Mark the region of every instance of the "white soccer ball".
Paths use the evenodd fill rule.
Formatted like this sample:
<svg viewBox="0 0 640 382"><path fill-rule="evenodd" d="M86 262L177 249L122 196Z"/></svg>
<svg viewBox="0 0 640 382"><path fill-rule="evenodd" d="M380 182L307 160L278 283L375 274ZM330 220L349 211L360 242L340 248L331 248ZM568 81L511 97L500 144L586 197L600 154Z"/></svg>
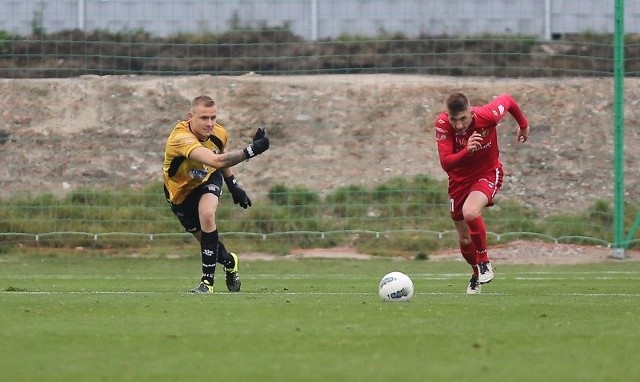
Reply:
<svg viewBox="0 0 640 382"><path fill-rule="evenodd" d="M379 284L379 296L385 301L408 301L414 296L414 286L410 277L403 273L395 271L396 272L391 272L383 276Z"/></svg>

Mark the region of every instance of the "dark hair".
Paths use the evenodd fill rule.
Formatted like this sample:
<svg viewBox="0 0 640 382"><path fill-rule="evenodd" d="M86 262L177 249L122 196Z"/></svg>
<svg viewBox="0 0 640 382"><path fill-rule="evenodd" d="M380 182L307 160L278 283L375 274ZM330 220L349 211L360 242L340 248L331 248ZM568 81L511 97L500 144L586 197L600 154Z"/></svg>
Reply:
<svg viewBox="0 0 640 382"><path fill-rule="evenodd" d="M448 96L445 102L446 107L449 113L454 115L467 110L470 105L469 100L465 94L457 92Z"/></svg>
<svg viewBox="0 0 640 382"><path fill-rule="evenodd" d="M192 109L193 108L197 106L211 107L215 105L215 101L210 97L206 95L201 95L194 98L191 104Z"/></svg>

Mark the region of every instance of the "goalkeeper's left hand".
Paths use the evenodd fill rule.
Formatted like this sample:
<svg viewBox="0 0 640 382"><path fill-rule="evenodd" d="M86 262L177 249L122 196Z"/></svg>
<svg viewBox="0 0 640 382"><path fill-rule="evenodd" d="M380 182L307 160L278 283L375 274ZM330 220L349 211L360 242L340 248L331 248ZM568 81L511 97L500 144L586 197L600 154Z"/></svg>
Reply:
<svg viewBox="0 0 640 382"><path fill-rule="evenodd" d="M224 179L228 189L232 195L234 203L239 205L245 209L251 206L251 201L244 190L238 185L234 175Z"/></svg>
<svg viewBox="0 0 640 382"><path fill-rule="evenodd" d="M247 160L251 158L264 152L269 149L269 139L265 128L261 126L257 130L253 138L253 144L246 146L243 150Z"/></svg>

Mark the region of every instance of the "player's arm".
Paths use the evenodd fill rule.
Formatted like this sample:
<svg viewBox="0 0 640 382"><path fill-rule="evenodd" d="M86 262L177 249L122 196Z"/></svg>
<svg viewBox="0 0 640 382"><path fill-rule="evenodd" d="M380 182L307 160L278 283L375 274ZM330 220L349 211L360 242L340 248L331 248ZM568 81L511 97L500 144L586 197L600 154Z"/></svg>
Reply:
<svg viewBox="0 0 640 382"><path fill-rule="evenodd" d="M227 188L232 196L233 200L235 204L239 204L243 208L249 208L252 204L251 200L243 188L239 185L231 168L230 167L226 167L219 170L222 174Z"/></svg>
<svg viewBox="0 0 640 382"><path fill-rule="evenodd" d="M506 114L507 112L512 115L521 128L525 128L528 126L528 122L520 106L510 94L501 94L491 102L484 106L491 110L495 122L499 122Z"/></svg>
<svg viewBox="0 0 640 382"><path fill-rule="evenodd" d="M231 167L245 160L249 159L262 153L269 148L269 140L264 128L260 127L256 132L253 139L253 143L240 150L239 150L217 154L203 146L199 146L190 151L188 155L188 158L202 163L217 169L221 169Z"/></svg>
<svg viewBox="0 0 640 382"><path fill-rule="evenodd" d="M509 113L513 116L519 126L516 138L517 142L524 142L528 140L530 130L528 121L518 103L509 95L503 95L510 100L510 106L508 109Z"/></svg>
<svg viewBox="0 0 640 382"><path fill-rule="evenodd" d="M522 127L519 127L517 134L517 142L521 142L519 143L525 142L528 140L530 129L530 128L527 124L527 127L523 129Z"/></svg>
<svg viewBox="0 0 640 382"><path fill-rule="evenodd" d="M465 162L469 155L472 155L480 146L483 138L480 134L474 133L469 139L464 149L456 153L452 151L453 144L450 144L451 148L448 148L446 144L440 141L438 143L438 148L441 167L442 167L444 171L449 172L453 170Z"/></svg>
<svg viewBox="0 0 640 382"><path fill-rule="evenodd" d="M507 112L513 116L519 127L517 134L517 142L524 142L528 139L530 130L528 121L523 112L520 106L510 94L502 94L494 99L492 102L487 105L491 110L497 124Z"/></svg>
<svg viewBox="0 0 640 382"><path fill-rule="evenodd" d="M473 154L480 146L482 141L482 136L477 133L473 133L467 142L467 144L463 149L456 153L453 152L453 137L441 133L437 133L437 141L440 164L444 171L449 172L453 170L465 161L469 155Z"/></svg>
<svg viewBox="0 0 640 382"><path fill-rule="evenodd" d="M220 170L221 169L233 166L249 158L247 156L243 150L238 150L227 153L220 154L216 154L205 147L201 146L193 149L189 154L188 158Z"/></svg>

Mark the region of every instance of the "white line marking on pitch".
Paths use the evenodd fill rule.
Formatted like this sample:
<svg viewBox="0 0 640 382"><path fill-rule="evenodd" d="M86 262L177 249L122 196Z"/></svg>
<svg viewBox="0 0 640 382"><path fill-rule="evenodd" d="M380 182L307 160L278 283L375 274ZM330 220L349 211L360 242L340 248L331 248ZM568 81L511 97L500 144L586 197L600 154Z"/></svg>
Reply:
<svg viewBox="0 0 640 382"><path fill-rule="evenodd" d="M0 295L62 295L66 294L73 295L193 295L183 291L168 291L164 292L152 291L0 291ZM250 292L230 293L226 292L214 293L216 297L231 296L256 295L289 296L338 296L342 295L349 296L377 296L376 292L297 292L287 291L277 292L273 291L271 292ZM550 293L544 293L539 296L563 296L567 297L571 296L588 297L640 297L640 293L560 293L556 294ZM416 292L415 296L466 296L465 292ZM517 293L497 292L482 292L481 295L498 296L517 296Z"/></svg>
<svg viewBox="0 0 640 382"><path fill-rule="evenodd" d="M623 279L631 280L640 279L640 272L628 271L605 271L599 272L586 271L582 272L528 272L506 273L497 273L497 277L519 280L572 280L595 279L600 280ZM7 275L0 278L19 280L27 279L78 280L185 280L193 278L188 276L180 277L111 275L107 276L95 275L77 275L61 274L55 275L32 274L28 275ZM326 279L359 280L368 279L377 280L377 275L329 274L267 274L262 273L258 274L242 274L243 278L250 279L272 279L283 280L314 279ZM414 279L421 280L444 280L468 277L469 273L416 273L404 272ZM584 277L591 274L606 275L597 277ZM634 277L615 277L617 275Z"/></svg>

